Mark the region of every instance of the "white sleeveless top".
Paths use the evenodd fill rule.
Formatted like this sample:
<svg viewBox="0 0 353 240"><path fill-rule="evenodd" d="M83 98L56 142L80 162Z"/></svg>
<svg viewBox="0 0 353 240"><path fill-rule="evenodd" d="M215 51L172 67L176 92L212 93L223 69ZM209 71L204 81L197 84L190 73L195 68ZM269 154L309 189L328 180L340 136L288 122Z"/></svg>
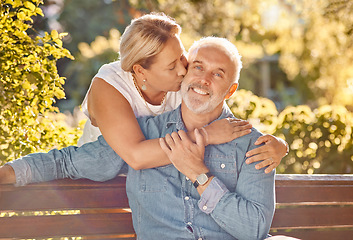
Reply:
<svg viewBox="0 0 353 240"><path fill-rule="evenodd" d="M166 96L165 102L161 105L152 105L148 103L141 97L134 84L133 79L131 73L123 71L121 67L120 61L116 61L111 63L103 65L95 76L104 80L111 85L121 93L127 100L130 104L133 111L136 117L151 115L151 111L156 115L172 110L176 108L180 105L181 101L181 96L179 92L168 92ZM78 141L78 147L85 143L95 141L101 134L99 128L92 125L90 120L88 119L84 127L83 134ZM88 118L90 118L87 107L87 102L88 94L91 88L93 81L93 79L81 106L84 113ZM148 109L146 106L147 103Z"/></svg>

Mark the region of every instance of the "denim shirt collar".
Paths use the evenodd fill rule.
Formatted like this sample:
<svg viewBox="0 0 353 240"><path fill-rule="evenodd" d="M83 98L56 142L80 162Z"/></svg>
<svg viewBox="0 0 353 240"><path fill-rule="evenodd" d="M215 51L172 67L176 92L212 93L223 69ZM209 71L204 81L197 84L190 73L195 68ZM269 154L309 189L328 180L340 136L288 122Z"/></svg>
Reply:
<svg viewBox="0 0 353 240"><path fill-rule="evenodd" d="M181 108L181 103L178 108L175 109L173 113L170 117L168 121L166 121L165 126L167 128L168 128L172 125L175 124L177 131L186 129L185 125L182 119ZM222 108L222 112L219 117L208 124L206 125L208 125L215 121L226 118L230 117L234 118L234 116L225 101L224 100Z"/></svg>

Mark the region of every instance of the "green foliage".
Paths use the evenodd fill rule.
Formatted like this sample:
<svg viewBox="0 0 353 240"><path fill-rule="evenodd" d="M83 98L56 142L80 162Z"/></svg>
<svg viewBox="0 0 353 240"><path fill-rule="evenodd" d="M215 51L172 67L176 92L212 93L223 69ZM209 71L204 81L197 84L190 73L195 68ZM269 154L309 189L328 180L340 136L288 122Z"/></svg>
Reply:
<svg viewBox="0 0 353 240"><path fill-rule="evenodd" d="M272 0L244 0L240 1L226 0L209 1L205 0L155 0L151 1L131 0L134 6L147 8L151 11L162 11L176 19L183 28L183 43L188 47L192 41L203 36L213 35L227 38L236 44L243 58L245 67L244 72L249 64L253 64L255 59L260 59L267 56L279 55L279 67L286 73L291 85L295 86L297 93L303 100L303 104L309 102L317 106L328 104L344 105L353 109L353 69L351 65L353 61L353 20L353 5L351 0L321 0L313 1L291 0L286 1ZM251 82L261 77L251 72L242 77L252 74ZM272 90L278 80L272 82Z"/></svg>
<svg viewBox="0 0 353 240"><path fill-rule="evenodd" d="M118 59L119 53L118 53L120 45L120 32L116 29L110 29L108 38L101 36L97 36L95 40L90 44L83 42L79 43L78 46L79 51L75 57L75 61L70 64L65 71L65 75L70 79L74 80L76 81L69 82L66 89L66 93L70 95L72 104L71 105L77 106L81 104L90 84L92 79L102 65ZM66 101L61 101L59 104L60 110L65 108L61 105Z"/></svg>
<svg viewBox="0 0 353 240"><path fill-rule="evenodd" d="M293 107L287 107L278 115L275 105L271 100L253 95L250 91L242 90L238 90L227 102L234 115L242 119L246 119L253 124L254 127L266 133L273 134L286 140L290 146L290 150L289 155L284 158L277 169L278 173L353 173L353 114L342 106L332 106L326 105L313 110L309 107L305 105Z"/></svg>
<svg viewBox="0 0 353 240"><path fill-rule="evenodd" d="M276 129L277 125L277 118L278 112L274 103L269 99L256 96L251 92L243 89L235 92L227 101L228 105L236 117L242 119L246 119L255 126L259 130L265 133L273 134Z"/></svg>
<svg viewBox="0 0 353 240"><path fill-rule="evenodd" d="M284 13L284 17L291 20L286 27L277 27L273 30L277 36L276 40L268 44L267 48L274 52L279 51L281 56L280 59L280 66L287 74L288 78L297 83L298 89L309 89L311 94L306 96L310 100L315 100L318 105L331 104L352 106L353 92L349 85L352 81L353 77L353 69L350 67L353 60L353 52L352 24L348 19L353 19L353 5L347 1L338 1L340 0L326 1L323 0L319 1L290 1L291 10ZM340 5L334 13L334 5ZM344 17L339 13L344 12Z"/></svg>
<svg viewBox="0 0 353 240"><path fill-rule="evenodd" d="M65 0L62 11L58 20L65 30L69 35L65 42L65 46L75 55L78 50L78 44L82 42L90 43L95 40L96 36L101 36L108 37L110 29L115 28L122 32L130 22L131 16L135 11L131 8L128 0L122 0L116 1L112 0L108 1L86 0L77 0L73 1Z"/></svg>
<svg viewBox="0 0 353 240"><path fill-rule="evenodd" d="M64 78L58 75L56 65L57 60L65 57L73 59L68 50L62 47L61 38L65 35L54 30L50 33L44 33L44 36L29 36L28 32L32 29L33 16L44 15L38 6L44 1L40 0L25 1L15 0L1 1L0 10L0 30L1 34L0 43L0 127L0 157L2 163L32 152L45 151L53 147L61 147L74 143L77 138L77 131L66 126L60 116L56 114L53 122L53 112L59 111L53 105L55 98L64 98L65 94L63 90Z"/></svg>
<svg viewBox="0 0 353 240"><path fill-rule="evenodd" d="M111 29L116 29L120 32L124 31L126 26L130 23L132 17L137 17L142 14L131 7L128 0L111 1L83 0L77 0L73 1L65 0L58 20L64 29L69 35L63 39L64 45L75 57L76 61L67 63L63 63L60 67L64 76L67 77L67 82L65 85L65 91L68 100L64 100L58 101L58 105L61 111L67 110L71 110L76 106L81 104L92 79L102 65L117 59L118 56L116 47L112 48L112 45L119 45L119 39L113 39L117 42L107 44L108 48L104 48L100 43L100 39L111 39ZM89 56L85 53L86 48L82 49L83 44L90 45L94 54ZM105 50L102 52L94 50L96 48Z"/></svg>
<svg viewBox="0 0 353 240"><path fill-rule="evenodd" d="M353 132L353 114L345 108L341 106L331 106L327 105L318 108L313 111L307 106L288 107L279 114L279 124L276 134L285 138L290 145L291 150L289 154L277 169L281 173L349 173L353 172L353 150L352 146L353 142L352 136Z"/></svg>

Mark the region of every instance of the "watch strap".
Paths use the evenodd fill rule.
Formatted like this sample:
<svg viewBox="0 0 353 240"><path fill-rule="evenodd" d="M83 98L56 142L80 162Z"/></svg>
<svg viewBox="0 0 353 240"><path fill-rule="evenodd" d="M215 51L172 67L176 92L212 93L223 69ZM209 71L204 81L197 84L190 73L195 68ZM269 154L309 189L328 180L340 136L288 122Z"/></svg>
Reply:
<svg viewBox="0 0 353 240"><path fill-rule="evenodd" d="M193 184L196 189L200 184L197 179L196 180ZM214 175L210 172L208 172L204 174L206 175L208 179Z"/></svg>

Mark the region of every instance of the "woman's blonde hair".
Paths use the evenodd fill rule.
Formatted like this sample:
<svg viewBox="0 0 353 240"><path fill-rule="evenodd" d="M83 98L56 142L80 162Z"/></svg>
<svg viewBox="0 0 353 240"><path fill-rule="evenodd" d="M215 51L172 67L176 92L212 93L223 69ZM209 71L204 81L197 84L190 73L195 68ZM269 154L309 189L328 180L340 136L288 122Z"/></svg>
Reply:
<svg viewBox="0 0 353 240"><path fill-rule="evenodd" d="M124 71L133 72L133 65L140 64L143 68L148 69L153 62L156 55L161 52L166 42L173 37L179 37L182 28L175 22L175 20L162 13L151 13L136 19L132 20L131 24L126 28L121 38L120 49L120 54L121 66Z"/></svg>

